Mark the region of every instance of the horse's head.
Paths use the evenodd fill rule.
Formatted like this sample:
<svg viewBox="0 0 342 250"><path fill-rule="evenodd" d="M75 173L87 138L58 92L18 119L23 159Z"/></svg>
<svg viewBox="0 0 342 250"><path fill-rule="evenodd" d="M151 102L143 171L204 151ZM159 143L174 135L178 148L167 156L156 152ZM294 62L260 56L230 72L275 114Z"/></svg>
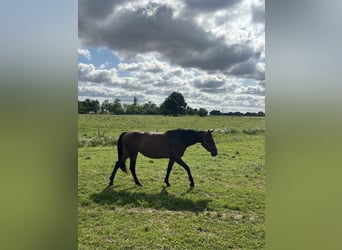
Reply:
<svg viewBox="0 0 342 250"><path fill-rule="evenodd" d="M213 130L208 130L204 135L201 143L204 148L209 152L210 152L212 156L216 156L217 154L217 149L214 141L212 136Z"/></svg>

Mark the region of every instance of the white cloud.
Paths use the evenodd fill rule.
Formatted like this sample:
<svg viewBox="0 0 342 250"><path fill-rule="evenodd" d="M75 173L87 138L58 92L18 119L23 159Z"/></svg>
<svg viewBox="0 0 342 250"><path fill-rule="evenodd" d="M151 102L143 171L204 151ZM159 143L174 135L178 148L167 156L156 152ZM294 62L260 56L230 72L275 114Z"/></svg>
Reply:
<svg viewBox="0 0 342 250"><path fill-rule="evenodd" d="M78 66L78 77L79 81L85 81L97 83L103 83L108 84L117 82L119 79L117 76L116 72L117 72L115 68L107 69L101 69L103 68L96 69L94 65L93 64L89 64L79 63Z"/></svg>
<svg viewBox="0 0 342 250"><path fill-rule="evenodd" d="M257 23L264 24L265 20L265 1L263 0L254 0L252 4L251 5L252 18L253 22Z"/></svg>
<svg viewBox="0 0 342 250"><path fill-rule="evenodd" d="M106 62L102 64L100 64L99 68L101 69L105 69L110 65L108 64L110 63Z"/></svg>
<svg viewBox="0 0 342 250"><path fill-rule="evenodd" d="M89 50L88 49L84 49L78 48L78 54L84 57L89 60L91 60L91 54Z"/></svg>
<svg viewBox="0 0 342 250"><path fill-rule="evenodd" d="M79 96L90 96L93 92L93 97L101 100L118 98L131 102L133 96L139 96L139 101L144 102L151 101L159 105L170 94L174 91L181 92L190 106L194 108L205 107L208 109L217 109L224 106L233 110L235 106L248 107L250 111L254 111L252 103L256 106L259 111L263 109L259 99L255 96L263 97L264 91L263 82L259 82L254 86L243 87L241 79L235 78L231 78L222 74L209 74L204 71L194 70L185 70L177 66L162 63L159 71L152 73L152 72L140 70L142 68L150 68L153 63L143 62L128 64L118 67L123 69L134 68L130 77L118 77L116 68L106 69L100 69L91 64L85 64L79 63ZM241 95L245 96L241 101Z"/></svg>
<svg viewBox="0 0 342 250"><path fill-rule="evenodd" d="M236 93L246 94L258 96L264 96L265 94L265 88L259 85L257 86L252 86L242 87L237 90Z"/></svg>

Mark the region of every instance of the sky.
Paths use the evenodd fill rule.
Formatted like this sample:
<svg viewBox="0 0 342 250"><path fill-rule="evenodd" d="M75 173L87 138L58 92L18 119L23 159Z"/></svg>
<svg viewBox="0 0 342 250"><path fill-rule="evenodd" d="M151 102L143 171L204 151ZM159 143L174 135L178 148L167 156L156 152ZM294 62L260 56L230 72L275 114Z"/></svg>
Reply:
<svg viewBox="0 0 342 250"><path fill-rule="evenodd" d="M174 91L181 93L190 107L225 112L254 112L265 111L265 2L257 0L170 0L104 0L100 1L80 0L78 14L78 100L96 99L101 102L118 98L124 103L133 103L134 96L138 98L138 103L142 104L150 101L159 105Z"/></svg>

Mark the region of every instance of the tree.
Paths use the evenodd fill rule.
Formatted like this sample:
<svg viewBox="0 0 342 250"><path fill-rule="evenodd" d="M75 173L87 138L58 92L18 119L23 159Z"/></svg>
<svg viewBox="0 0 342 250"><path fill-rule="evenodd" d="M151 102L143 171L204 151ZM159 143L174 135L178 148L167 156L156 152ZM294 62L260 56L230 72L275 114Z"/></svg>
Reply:
<svg viewBox="0 0 342 250"><path fill-rule="evenodd" d="M113 103L110 111L114 114L121 114L123 113L123 109L121 104L121 100L118 98L117 97L114 101L114 103Z"/></svg>
<svg viewBox="0 0 342 250"><path fill-rule="evenodd" d="M185 110L186 115L198 115L198 110L196 109L194 109L189 106L187 106L186 111Z"/></svg>
<svg viewBox="0 0 342 250"><path fill-rule="evenodd" d="M139 105L138 104L138 98L135 96L134 95L133 104L135 106Z"/></svg>
<svg viewBox="0 0 342 250"><path fill-rule="evenodd" d="M127 104L126 107L126 114L138 114L142 113L142 107L138 105L138 99L135 95L133 99L133 104Z"/></svg>
<svg viewBox="0 0 342 250"><path fill-rule="evenodd" d="M261 111L260 111L256 114L259 116L264 117L265 115L265 113Z"/></svg>
<svg viewBox="0 0 342 250"><path fill-rule="evenodd" d="M212 112L211 110L209 114L212 115L221 115L221 112L218 110L212 110Z"/></svg>
<svg viewBox="0 0 342 250"><path fill-rule="evenodd" d="M78 101L78 112L81 114L88 112L87 111L83 101Z"/></svg>
<svg viewBox="0 0 342 250"><path fill-rule="evenodd" d="M170 94L160 106L160 110L162 114L167 115L177 115L184 114L187 104L184 99L183 95L177 92L174 92Z"/></svg>
<svg viewBox="0 0 342 250"><path fill-rule="evenodd" d="M154 102L153 104L150 100L149 102L144 104L142 107L142 113L145 114L157 114L158 112L158 107Z"/></svg>
<svg viewBox="0 0 342 250"><path fill-rule="evenodd" d="M206 109L202 108L200 108L198 112L199 116L202 117L207 116L208 112Z"/></svg>
<svg viewBox="0 0 342 250"><path fill-rule="evenodd" d="M106 100L102 103L101 107L102 113L106 113L110 112L111 108L112 108L112 104L108 101L110 100Z"/></svg>
<svg viewBox="0 0 342 250"><path fill-rule="evenodd" d="M142 108L142 107L138 105L138 98L135 96L134 95L133 102L132 104L125 104L125 113L128 114L140 114L142 111L141 112Z"/></svg>
<svg viewBox="0 0 342 250"><path fill-rule="evenodd" d="M90 112L97 113L99 111L100 107L99 102L98 100L93 100L87 99L84 101L78 101L78 112L81 113L92 113Z"/></svg>

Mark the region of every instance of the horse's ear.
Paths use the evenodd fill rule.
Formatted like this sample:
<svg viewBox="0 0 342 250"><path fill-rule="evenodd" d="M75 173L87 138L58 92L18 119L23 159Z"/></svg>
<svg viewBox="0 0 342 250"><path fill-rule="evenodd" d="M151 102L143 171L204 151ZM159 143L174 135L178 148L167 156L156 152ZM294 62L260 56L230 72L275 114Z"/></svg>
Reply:
<svg viewBox="0 0 342 250"><path fill-rule="evenodd" d="M213 130L209 130L208 129L207 134L211 134L215 131Z"/></svg>

